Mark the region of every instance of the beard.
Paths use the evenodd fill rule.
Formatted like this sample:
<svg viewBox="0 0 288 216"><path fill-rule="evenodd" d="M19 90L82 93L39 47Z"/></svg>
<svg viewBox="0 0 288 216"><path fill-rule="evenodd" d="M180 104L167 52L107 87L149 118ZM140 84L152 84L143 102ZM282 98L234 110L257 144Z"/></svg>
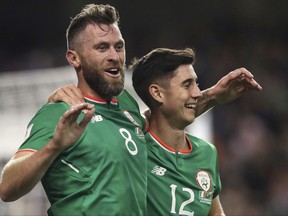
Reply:
<svg viewBox="0 0 288 216"><path fill-rule="evenodd" d="M120 69L122 70L120 71L121 77L119 78L115 78L105 77L103 73L97 69L90 67L86 65L82 65L83 75L83 76L85 80L88 84L91 89L98 94L101 98L106 100L110 100L115 96L119 95L123 89L124 87L124 82L125 78L124 69Z"/></svg>

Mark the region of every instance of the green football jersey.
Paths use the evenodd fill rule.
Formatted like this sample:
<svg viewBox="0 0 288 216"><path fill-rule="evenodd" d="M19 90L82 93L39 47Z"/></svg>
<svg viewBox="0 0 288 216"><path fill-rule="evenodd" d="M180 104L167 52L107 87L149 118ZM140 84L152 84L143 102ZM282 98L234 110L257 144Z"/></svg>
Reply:
<svg viewBox="0 0 288 216"><path fill-rule="evenodd" d="M86 102L95 104L95 113L88 125L85 131L76 143L61 153L48 170L42 180L42 183L51 205L48 211L49 215L138 215L146 215L147 173L147 150L145 142L145 138L142 129L145 125L145 122L140 114L138 106L136 102L125 90L115 100L108 103L103 100L85 97ZM63 113L70 107L64 103L55 103L43 106L31 121L28 127L29 136L19 149L31 149L38 150L44 146L52 138L55 127ZM84 116L81 112L78 120Z"/></svg>
<svg viewBox="0 0 288 216"><path fill-rule="evenodd" d="M212 203L212 199L218 195L221 189L221 183L218 170L218 158L215 146L199 138L186 134L186 139L190 146L190 151L176 151L168 146L163 142L150 130L146 135L147 148L148 154L148 176L147 215L152 216L182 215L201 216L208 215Z"/></svg>

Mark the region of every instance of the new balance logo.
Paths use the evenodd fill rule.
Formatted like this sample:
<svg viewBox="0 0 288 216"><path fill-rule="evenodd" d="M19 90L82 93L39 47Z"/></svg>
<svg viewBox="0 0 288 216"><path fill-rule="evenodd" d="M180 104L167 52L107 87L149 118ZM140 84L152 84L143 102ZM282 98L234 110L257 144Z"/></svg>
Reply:
<svg viewBox="0 0 288 216"><path fill-rule="evenodd" d="M92 123L103 121L103 117L100 115L94 115L91 120L91 124Z"/></svg>
<svg viewBox="0 0 288 216"><path fill-rule="evenodd" d="M155 174L159 176L163 176L167 170L167 169L164 168L159 166L155 165L151 172L151 173Z"/></svg>

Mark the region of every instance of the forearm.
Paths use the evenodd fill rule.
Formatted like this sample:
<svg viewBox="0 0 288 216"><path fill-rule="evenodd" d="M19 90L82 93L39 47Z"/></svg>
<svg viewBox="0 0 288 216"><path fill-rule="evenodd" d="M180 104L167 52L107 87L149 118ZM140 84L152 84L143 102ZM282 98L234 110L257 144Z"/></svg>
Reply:
<svg viewBox="0 0 288 216"><path fill-rule="evenodd" d="M37 152L22 156L17 155L9 161L3 170L0 185L0 195L2 200L8 202L14 201L31 191L34 186L41 180L47 170L59 153L52 148L48 144Z"/></svg>
<svg viewBox="0 0 288 216"><path fill-rule="evenodd" d="M220 201L219 196L218 196L213 199L210 211L208 215L211 216L223 216L227 215L225 214Z"/></svg>
<svg viewBox="0 0 288 216"><path fill-rule="evenodd" d="M202 95L199 99L198 97L197 104L196 117L197 117L204 113L215 106L217 103L215 99L215 96L213 92L213 88L212 87L210 88L203 91L202 90Z"/></svg>

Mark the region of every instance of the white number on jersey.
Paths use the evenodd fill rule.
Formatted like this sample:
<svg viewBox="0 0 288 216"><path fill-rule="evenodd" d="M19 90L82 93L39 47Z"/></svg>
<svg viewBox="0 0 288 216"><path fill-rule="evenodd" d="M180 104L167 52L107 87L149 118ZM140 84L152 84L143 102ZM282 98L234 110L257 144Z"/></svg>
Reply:
<svg viewBox="0 0 288 216"><path fill-rule="evenodd" d="M127 149L130 153L132 155L136 155L138 153L138 149L136 144L132 138L131 134L130 133L127 129L123 128L119 129L119 131L122 136L125 140L125 145Z"/></svg>
<svg viewBox="0 0 288 216"><path fill-rule="evenodd" d="M179 209L179 213L178 214L176 212L176 202L177 204L176 195L176 191L177 185L172 184L171 186L170 184L172 198L170 214L171 213L175 214L180 215L194 216L194 212L191 212L184 210L185 206L193 202L195 198L194 192L189 188L183 188L182 191L188 192L190 194L190 198L182 203Z"/></svg>

